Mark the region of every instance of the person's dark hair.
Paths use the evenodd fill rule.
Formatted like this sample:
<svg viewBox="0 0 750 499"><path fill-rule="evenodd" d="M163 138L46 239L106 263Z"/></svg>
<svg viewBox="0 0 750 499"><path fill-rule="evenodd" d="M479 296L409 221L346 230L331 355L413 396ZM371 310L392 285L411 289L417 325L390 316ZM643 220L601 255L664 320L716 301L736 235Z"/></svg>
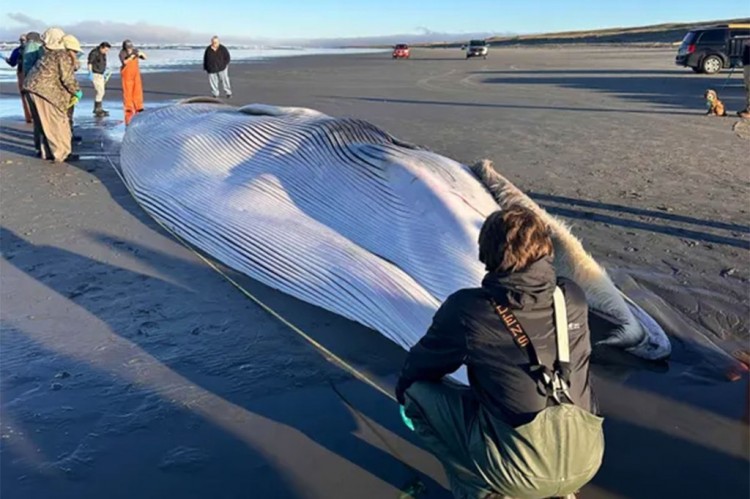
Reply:
<svg viewBox="0 0 750 499"><path fill-rule="evenodd" d="M27 36L27 42L32 41L40 43L42 42L40 34L37 32L32 31L27 33L26 38Z"/></svg>
<svg viewBox="0 0 750 499"><path fill-rule="evenodd" d="M125 50L130 47L133 47L133 44L131 40L124 40L122 44L122 49Z"/></svg>
<svg viewBox="0 0 750 499"><path fill-rule="evenodd" d="M516 204L506 210L493 212L485 221L481 229L479 237L479 260L485 264L487 272L514 272L523 270L531 264L544 257L553 255L553 246L548 226L531 210Z"/></svg>
<svg viewBox="0 0 750 499"><path fill-rule="evenodd" d="M99 44L99 48L111 48L111 44L109 42L105 41Z"/></svg>

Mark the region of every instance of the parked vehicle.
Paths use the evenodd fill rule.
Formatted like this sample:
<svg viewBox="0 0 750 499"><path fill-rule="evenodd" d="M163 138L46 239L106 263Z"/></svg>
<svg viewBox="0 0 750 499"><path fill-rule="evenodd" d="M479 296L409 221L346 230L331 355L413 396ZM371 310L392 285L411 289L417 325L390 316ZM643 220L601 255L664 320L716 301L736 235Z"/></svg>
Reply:
<svg viewBox="0 0 750 499"><path fill-rule="evenodd" d="M681 66L690 67L697 73L714 74L725 68L738 67L744 44L750 42L750 24L728 24L696 29L688 32L678 50L675 63Z"/></svg>
<svg viewBox="0 0 750 499"><path fill-rule="evenodd" d="M392 55L393 59L404 58L408 59L410 56L410 50L407 44L397 44L394 48Z"/></svg>
<svg viewBox="0 0 750 499"><path fill-rule="evenodd" d="M483 57L485 60L487 57L489 48L489 44L483 40L471 40L466 50L466 58L468 59L472 57Z"/></svg>

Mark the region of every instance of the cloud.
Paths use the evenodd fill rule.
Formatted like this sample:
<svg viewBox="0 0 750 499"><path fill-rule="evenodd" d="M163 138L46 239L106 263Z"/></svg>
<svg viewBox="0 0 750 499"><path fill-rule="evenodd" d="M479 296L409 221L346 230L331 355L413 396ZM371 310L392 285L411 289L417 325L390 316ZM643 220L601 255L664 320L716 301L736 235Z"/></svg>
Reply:
<svg viewBox="0 0 750 499"><path fill-rule="evenodd" d="M37 26L43 23L41 21L21 13L9 13L8 16L10 19L15 21L20 24L24 27L32 27Z"/></svg>
<svg viewBox="0 0 750 499"><path fill-rule="evenodd" d="M137 23L127 23L112 21L82 21L73 24L58 26L66 32L75 35L83 44L97 44L105 40L116 46L123 40L130 39L137 45L142 44L207 44L214 33L202 33L179 28L141 22ZM221 37L223 42L229 44L258 45L288 45L325 47L389 45L400 43L456 42L496 35L496 33L443 33L434 31L426 27L416 27L415 33L362 37L311 39L290 38L274 40L225 35ZM14 41L21 32L36 31L41 33L52 25L21 13L10 13L6 16L21 26L9 27L6 22L0 25L0 41Z"/></svg>
<svg viewBox="0 0 750 499"><path fill-rule="evenodd" d="M497 36L510 36L514 33L483 32L463 33L453 33L436 31L424 26L415 27L415 33L410 33L361 37L333 38L327 39L305 40L306 44L324 47L359 46L385 46L400 43L414 44L423 43L435 43L444 42L448 43L467 42L472 39L482 39Z"/></svg>
<svg viewBox="0 0 750 499"><path fill-rule="evenodd" d="M82 43L98 43L104 40L117 44L123 40L131 38L136 44L155 43L207 43L212 34L194 32L184 29L147 23L127 23L111 21L82 21L73 24L58 26L68 33L74 34ZM22 26L9 26L5 22L0 28L0 40L14 40L22 31L37 31L41 33L52 25L42 20L33 18L21 13L10 13L6 16ZM254 40L239 37L235 39L235 43L253 43Z"/></svg>
<svg viewBox="0 0 750 499"><path fill-rule="evenodd" d="M437 32L432 30L429 28L422 26L416 28L416 30L419 34L426 35L430 35Z"/></svg>

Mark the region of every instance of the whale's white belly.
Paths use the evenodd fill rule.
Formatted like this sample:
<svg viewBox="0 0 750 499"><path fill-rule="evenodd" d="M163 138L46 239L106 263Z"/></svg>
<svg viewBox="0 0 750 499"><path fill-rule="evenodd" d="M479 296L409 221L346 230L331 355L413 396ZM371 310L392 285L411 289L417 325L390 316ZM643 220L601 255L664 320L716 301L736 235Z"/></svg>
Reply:
<svg viewBox="0 0 750 499"><path fill-rule="evenodd" d="M357 120L332 118L314 111L254 106L239 109L225 105L202 103L169 106L140 115L129 127L120 152L124 178L145 210L189 242L229 266L276 289L373 328L408 350L424 334L439 303L458 289L478 286L485 272L477 257L478 232L485 217L500 207L488 190L465 166L437 154L400 143L371 124Z"/></svg>

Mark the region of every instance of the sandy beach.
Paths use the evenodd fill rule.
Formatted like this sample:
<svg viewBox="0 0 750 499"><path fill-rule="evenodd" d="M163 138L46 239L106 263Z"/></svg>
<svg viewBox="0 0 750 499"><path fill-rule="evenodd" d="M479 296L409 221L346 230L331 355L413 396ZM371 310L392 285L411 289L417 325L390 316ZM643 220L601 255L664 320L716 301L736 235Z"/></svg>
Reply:
<svg viewBox="0 0 750 499"><path fill-rule="evenodd" d="M119 80L112 78L104 101L112 116L95 122L88 100L76 112L82 160L58 167L32 157L31 127L20 120L20 106L0 123L1 306L0 369L1 385L0 496L11 499L188 498L394 498L415 473L426 483L429 498L450 498L443 470L401 423L394 403L334 366L289 329L255 305L161 229L134 202L112 168L122 131ZM595 387L604 416L607 446L603 468L581 498L746 498L750 493L748 422L748 375L731 354L749 347L750 220L750 125L735 118L705 118L703 92L714 87L732 115L744 105L741 74L698 75L673 65L673 50L573 47L492 49L488 60L464 60L461 50L415 50L411 60L394 61L386 54L299 57L231 66L233 104L262 103L313 108L331 115L364 118L400 138L468 164L483 157L550 212L563 218L620 287L661 323L674 342L670 362L646 363L616 351L596 350ZM394 384L405 353L375 332L232 273L248 289L318 341L389 388ZM146 108L209 92L207 77L198 67L143 75ZM3 111L13 107L15 84L0 83ZM332 383L360 413L351 411ZM88 81L82 83L87 97L94 94Z"/></svg>

